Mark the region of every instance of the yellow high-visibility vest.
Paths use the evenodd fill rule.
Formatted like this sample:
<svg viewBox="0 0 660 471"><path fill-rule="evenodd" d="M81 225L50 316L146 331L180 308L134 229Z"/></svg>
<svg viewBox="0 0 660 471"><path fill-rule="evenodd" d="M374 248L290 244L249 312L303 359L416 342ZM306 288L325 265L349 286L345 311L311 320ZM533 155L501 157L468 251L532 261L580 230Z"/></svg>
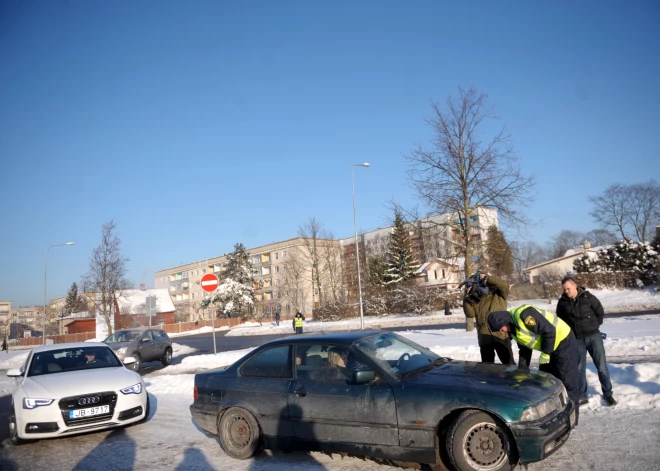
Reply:
<svg viewBox="0 0 660 471"><path fill-rule="evenodd" d="M552 312L540 309L534 306L528 305L523 305L510 311L513 317L514 322L517 328L514 337L517 342L531 349L541 351L541 346L542 340L540 335L533 332L529 331L520 316L525 309L532 308L544 316L556 329L555 340L553 351L556 349L560 342L564 340L571 332L570 328L564 321L560 319Z"/></svg>

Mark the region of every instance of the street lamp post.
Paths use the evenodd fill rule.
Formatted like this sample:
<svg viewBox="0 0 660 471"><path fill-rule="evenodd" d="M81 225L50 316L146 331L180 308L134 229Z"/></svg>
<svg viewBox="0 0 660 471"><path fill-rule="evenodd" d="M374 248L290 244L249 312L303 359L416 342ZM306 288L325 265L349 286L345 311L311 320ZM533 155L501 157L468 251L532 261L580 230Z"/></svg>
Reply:
<svg viewBox="0 0 660 471"><path fill-rule="evenodd" d="M357 226L356 217L355 192L354 177L354 173L353 168L357 166L360 167L368 167L371 165L367 162L360 164L355 164L351 166L352 186L353 207L354 219L355 243L356 249L357 265L358 285L360 316L361 330L365 329L364 328L364 321L363 304L361 286L360 261L359 254L359 247Z"/></svg>
<svg viewBox="0 0 660 471"><path fill-rule="evenodd" d="M48 258L49 252L52 247L63 246L70 246L74 245L74 242L68 242L64 244L58 244L52 245L48 247L45 261L44 280L44 306L43 327L43 331L42 335L43 341L43 345L47 344L46 343L46 326L47 308L46 310L47 302L47 270Z"/></svg>

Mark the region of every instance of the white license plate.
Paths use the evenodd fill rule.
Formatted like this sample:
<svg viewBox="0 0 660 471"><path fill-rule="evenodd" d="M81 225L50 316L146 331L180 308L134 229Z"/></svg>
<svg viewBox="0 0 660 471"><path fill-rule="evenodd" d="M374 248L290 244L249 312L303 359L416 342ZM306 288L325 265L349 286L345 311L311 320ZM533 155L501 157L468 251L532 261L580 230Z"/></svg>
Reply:
<svg viewBox="0 0 660 471"><path fill-rule="evenodd" d="M110 408L108 404L100 406L90 408L74 410L70 410L69 417L71 419L79 418L88 417L101 414L106 414L110 412Z"/></svg>

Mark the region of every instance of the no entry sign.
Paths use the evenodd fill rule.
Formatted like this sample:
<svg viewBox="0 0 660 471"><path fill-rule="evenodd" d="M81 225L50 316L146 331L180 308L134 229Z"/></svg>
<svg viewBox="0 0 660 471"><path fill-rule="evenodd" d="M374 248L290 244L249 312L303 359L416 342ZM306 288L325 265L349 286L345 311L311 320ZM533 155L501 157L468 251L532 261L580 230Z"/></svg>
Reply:
<svg viewBox="0 0 660 471"><path fill-rule="evenodd" d="M201 286L204 291L208 292L212 292L216 290L219 284L218 277L214 274L205 274L201 279Z"/></svg>

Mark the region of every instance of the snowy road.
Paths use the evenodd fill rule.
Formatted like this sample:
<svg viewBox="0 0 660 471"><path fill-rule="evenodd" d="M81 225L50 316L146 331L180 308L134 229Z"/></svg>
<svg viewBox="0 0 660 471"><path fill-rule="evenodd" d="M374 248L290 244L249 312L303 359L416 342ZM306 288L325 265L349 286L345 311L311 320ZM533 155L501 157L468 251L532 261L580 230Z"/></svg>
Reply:
<svg viewBox="0 0 660 471"><path fill-rule="evenodd" d="M363 471L392 471L398 468L367 459L300 452L286 453L265 451L251 460L239 461L228 458L220 448L216 439L207 436L192 423L188 407L192 400L193 372L232 363L250 349L228 352L215 355L195 355L191 348L175 344L175 363L167 368L144 372L152 403L151 417L147 423L123 429L31 443L26 446L15 447L8 441L6 422L0 424L0 470L40 470L57 471L78 470L166 470L307 471L311 470L344 471L359 469ZM621 362L609 364L615 394L620 403L614 407L607 407L600 393L597 374L592 363L588 364L587 378L589 385L590 403L581 407L580 425L563 447L546 460L527 466L528 471L580 471L585 470L608 471L656 471L660 469L660 364L654 360L660 357L660 315L650 315L606 320L602 331L609 333L605 345L608 356ZM458 329L423 330L409 329L402 325L400 333L442 355L457 359L474 361L479 359L479 350L473 333ZM4 410L8 410L12 381L0 371L0 419ZM0 355L0 370L15 367L21 364L28 352L12 352L7 357ZM638 364L634 359L644 360Z"/></svg>
<svg viewBox="0 0 660 471"><path fill-rule="evenodd" d="M329 456L319 453L294 452L286 454L279 452L264 452L252 460L238 461L229 458L223 453L215 439L206 436L192 424L187 411L190 399L171 395L162 395L157 399L152 395L152 415L148 423L111 432L105 432L54 440L41 441L21 447L14 447L6 441L2 443L0 469L7 471L24 471L43 470L56 471L163 470L190 471L194 470L271 471L346 471L358 469L362 471L394 471L396 467L354 457ZM660 412L607 409L595 412L586 411L581 418L581 425L572 435L564 447L547 460L529 466L528 471L547 471L559 469L563 471L582 471L591 469L601 471L620 471L628 469L639 471L658 471L660 464L660 449L656 446L660 431ZM632 423L636 424L634 428L627 428Z"/></svg>

